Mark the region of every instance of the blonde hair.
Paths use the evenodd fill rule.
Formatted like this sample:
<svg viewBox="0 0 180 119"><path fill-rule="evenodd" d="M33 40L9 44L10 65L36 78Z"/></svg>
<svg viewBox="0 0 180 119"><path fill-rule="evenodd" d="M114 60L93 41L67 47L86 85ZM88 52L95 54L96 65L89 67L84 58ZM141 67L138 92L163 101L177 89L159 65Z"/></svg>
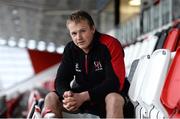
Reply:
<svg viewBox="0 0 180 119"><path fill-rule="evenodd" d="M82 10L78 10L74 12L68 17L68 18L66 22L66 26L70 23L68 22L72 22L72 21L76 23L78 23L82 20L86 20L91 28L92 27L94 26L94 22L91 16L86 12Z"/></svg>

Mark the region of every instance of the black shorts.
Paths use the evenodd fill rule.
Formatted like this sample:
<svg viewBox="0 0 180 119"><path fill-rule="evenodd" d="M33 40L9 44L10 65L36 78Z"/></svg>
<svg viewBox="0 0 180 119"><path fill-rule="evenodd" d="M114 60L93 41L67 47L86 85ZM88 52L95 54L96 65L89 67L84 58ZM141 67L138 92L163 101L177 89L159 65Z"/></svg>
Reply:
<svg viewBox="0 0 180 119"><path fill-rule="evenodd" d="M100 102L95 102L97 103L89 101L88 101L82 104L82 105L79 109L81 113L88 113L96 115L102 118L105 118L106 116L106 110L104 109L106 109L105 105L105 101L103 100Z"/></svg>
<svg viewBox="0 0 180 119"><path fill-rule="evenodd" d="M106 109L105 98L96 102L93 102L89 101L84 103L79 109L81 113L88 113L96 115L100 117L101 118L106 118ZM125 104L126 105L128 101L128 99L129 99L127 95L123 93L118 93L124 98Z"/></svg>

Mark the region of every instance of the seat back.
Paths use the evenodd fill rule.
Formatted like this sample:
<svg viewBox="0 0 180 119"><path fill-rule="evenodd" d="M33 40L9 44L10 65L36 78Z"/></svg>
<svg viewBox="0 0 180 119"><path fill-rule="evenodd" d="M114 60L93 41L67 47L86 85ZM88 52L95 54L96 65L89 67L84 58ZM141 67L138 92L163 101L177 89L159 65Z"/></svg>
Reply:
<svg viewBox="0 0 180 119"><path fill-rule="evenodd" d="M160 111L167 112L162 110L164 109L162 106L160 101L160 97L163 86L165 79L166 73L167 73L170 62L171 57L170 54L171 54L169 50L165 49L159 49L155 51L154 51L152 55L148 65L148 69L146 71L145 76L145 80L143 83L141 91L140 97L143 102L143 104L142 106L147 109L148 114L149 112L153 106L159 110ZM167 116L166 112L165 115Z"/></svg>
<svg viewBox="0 0 180 119"><path fill-rule="evenodd" d="M180 92L179 94L180 86L180 48L177 49L179 50L177 50L174 58L171 65L170 64L170 68L167 75L165 84L163 88L163 90L161 96L161 100L169 115L169 117L173 117L180 118Z"/></svg>
<svg viewBox="0 0 180 119"><path fill-rule="evenodd" d="M131 63L136 59L138 59L140 57L138 56L141 48L142 43L140 42L136 42L134 46L133 53L131 54L132 58L131 56L132 60L131 58Z"/></svg>
<svg viewBox="0 0 180 119"><path fill-rule="evenodd" d="M158 37L154 35L150 35L148 38L148 46L146 50L147 54L152 54L154 50L158 40Z"/></svg>
<svg viewBox="0 0 180 119"><path fill-rule="evenodd" d="M140 93L142 84L144 79L145 72L147 68L148 62L149 64L150 56L148 55L146 56L145 56L140 59L138 64L134 73L134 75L131 79L131 83L128 93L129 96L132 101L135 102L137 101Z"/></svg>
<svg viewBox="0 0 180 119"><path fill-rule="evenodd" d="M176 45L177 45L179 40L180 28L172 28L168 34L168 35L163 46L164 49L169 49L171 51L175 51L176 49Z"/></svg>
<svg viewBox="0 0 180 119"><path fill-rule="evenodd" d="M132 80L137 67L138 63L139 63L139 59L137 59L133 61L131 67L130 66L129 76L128 74L127 80L131 83Z"/></svg>
<svg viewBox="0 0 180 119"><path fill-rule="evenodd" d="M167 36L170 29L170 28L167 29L162 31L162 33L161 33L157 43L154 50L161 49L163 48L163 45Z"/></svg>
<svg viewBox="0 0 180 119"><path fill-rule="evenodd" d="M141 45L142 45L140 48L139 56L141 57L144 56L148 55L146 49L147 51L148 45L148 39L147 39L143 40L143 41Z"/></svg>

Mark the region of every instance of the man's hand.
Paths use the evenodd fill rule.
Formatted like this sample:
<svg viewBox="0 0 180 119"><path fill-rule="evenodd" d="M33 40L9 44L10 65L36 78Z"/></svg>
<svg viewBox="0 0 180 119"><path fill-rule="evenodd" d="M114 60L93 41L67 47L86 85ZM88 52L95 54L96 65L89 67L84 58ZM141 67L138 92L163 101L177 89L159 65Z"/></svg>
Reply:
<svg viewBox="0 0 180 119"><path fill-rule="evenodd" d="M87 91L79 93L73 93L70 91L66 91L63 96L64 97L63 104L64 108L68 110L69 111L75 111L86 101L90 99L89 97L89 93Z"/></svg>
<svg viewBox="0 0 180 119"><path fill-rule="evenodd" d="M73 95L74 94L70 91L65 91L63 95L63 98L72 97Z"/></svg>

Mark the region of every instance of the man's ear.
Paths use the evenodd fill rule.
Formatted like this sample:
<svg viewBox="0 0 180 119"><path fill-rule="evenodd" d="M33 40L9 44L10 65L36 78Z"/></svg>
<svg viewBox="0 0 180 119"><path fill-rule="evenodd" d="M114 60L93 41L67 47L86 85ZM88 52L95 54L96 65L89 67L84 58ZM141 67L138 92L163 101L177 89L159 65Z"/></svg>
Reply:
<svg viewBox="0 0 180 119"><path fill-rule="evenodd" d="M92 29L92 30L94 34L96 30L94 25L93 24Z"/></svg>

